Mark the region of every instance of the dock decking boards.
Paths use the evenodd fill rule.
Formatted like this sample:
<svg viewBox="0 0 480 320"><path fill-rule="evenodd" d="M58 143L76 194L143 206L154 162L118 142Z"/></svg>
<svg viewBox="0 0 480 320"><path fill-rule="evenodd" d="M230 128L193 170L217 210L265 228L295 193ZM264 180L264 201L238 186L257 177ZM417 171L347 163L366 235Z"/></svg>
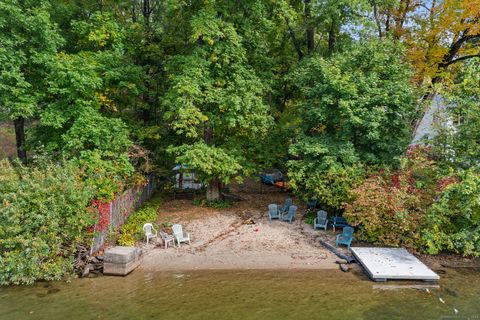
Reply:
<svg viewBox="0 0 480 320"><path fill-rule="evenodd" d="M401 280L412 280L435 281L440 279L440 277L414 256L405 249L401 248L380 248L352 247L351 250L356 259L364 268L372 280L377 281L385 281L389 279Z"/></svg>

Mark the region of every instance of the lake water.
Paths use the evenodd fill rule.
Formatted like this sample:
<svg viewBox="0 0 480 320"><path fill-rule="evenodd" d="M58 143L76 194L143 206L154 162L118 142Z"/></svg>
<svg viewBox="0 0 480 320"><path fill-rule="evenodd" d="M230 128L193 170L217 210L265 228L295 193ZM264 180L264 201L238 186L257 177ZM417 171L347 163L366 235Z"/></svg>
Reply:
<svg viewBox="0 0 480 320"><path fill-rule="evenodd" d="M40 283L33 286L0 288L0 319L177 319L336 319L480 319L480 272L472 269L448 269L441 279L439 289L415 289L385 290L393 285L404 286L414 283L408 282L395 282L377 283L370 281L360 270L344 274L335 270L303 271L206 271L182 272L146 272L136 271L126 277L102 277L91 279L73 279L70 283L62 282Z"/></svg>

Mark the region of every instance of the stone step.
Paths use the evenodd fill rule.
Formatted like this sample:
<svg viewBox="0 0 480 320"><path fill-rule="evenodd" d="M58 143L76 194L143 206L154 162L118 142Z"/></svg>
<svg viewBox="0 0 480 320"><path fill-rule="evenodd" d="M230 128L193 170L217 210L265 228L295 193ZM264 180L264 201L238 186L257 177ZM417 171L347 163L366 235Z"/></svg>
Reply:
<svg viewBox="0 0 480 320"><path fill-rule="evenodd" d="M103 273L107 275L121 275L123 276L128 274L140 265L142 257L142 250L138 248L134 247L117 246L105 250L104 255L104 260Z"/></svg>

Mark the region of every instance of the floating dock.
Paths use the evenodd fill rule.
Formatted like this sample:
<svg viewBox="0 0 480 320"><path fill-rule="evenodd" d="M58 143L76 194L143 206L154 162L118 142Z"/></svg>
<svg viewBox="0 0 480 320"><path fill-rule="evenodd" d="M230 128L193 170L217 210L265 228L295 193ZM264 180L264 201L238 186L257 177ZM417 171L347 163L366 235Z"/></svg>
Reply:
<svg viewBox="0 0 480 320"><path fill-rule="evenodd" d="M364 268L371 279L375 281L387 281L388 279L401 280L411 280L436 281L440 279L438 275L430 269L418 259L403 248L382 248L352 247L351 250L356 259Z"/></svg>

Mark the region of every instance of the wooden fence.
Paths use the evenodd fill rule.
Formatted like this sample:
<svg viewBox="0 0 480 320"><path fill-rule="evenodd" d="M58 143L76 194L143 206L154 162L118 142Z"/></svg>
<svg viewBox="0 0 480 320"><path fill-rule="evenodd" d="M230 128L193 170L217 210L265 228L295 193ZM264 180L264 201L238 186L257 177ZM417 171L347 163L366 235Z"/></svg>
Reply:
<svg viewBox="0 0 480 320"><path fill-rule="evenodd" d="M91 247L90 254L93 254L102 248L109 233L118 230L125 222L129 215L139 207L147 200L150 198L156 188L156 183L154 175L150 175L148 178L148 183L144 186L140 186L134 187L126 191L121 195L116 197L115 199L108 203L109 209L109 219L108 228L102 231L98 231L95 225L94 232L94 236Z"/></svg>

